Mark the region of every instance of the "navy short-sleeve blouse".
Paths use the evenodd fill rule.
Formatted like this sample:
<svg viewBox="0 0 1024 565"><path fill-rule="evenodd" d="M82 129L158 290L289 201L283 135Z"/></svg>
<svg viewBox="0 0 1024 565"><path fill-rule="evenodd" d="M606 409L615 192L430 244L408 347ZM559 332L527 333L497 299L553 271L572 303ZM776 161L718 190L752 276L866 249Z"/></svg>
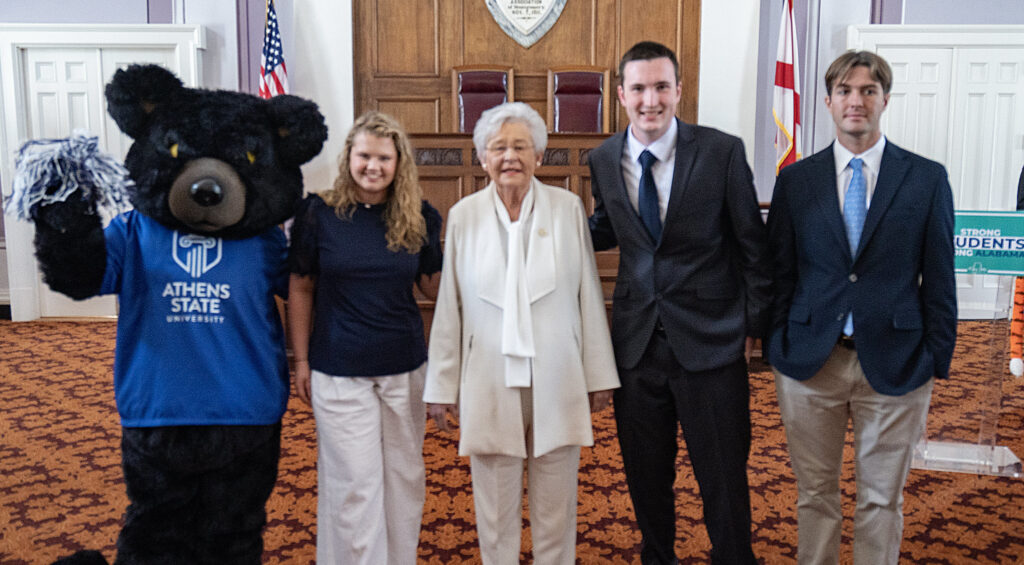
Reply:
<svg viewBox="0 0 1024 565"><path fill-rule="evenodd" d="M288 264L292 273L315 276L314 317L309 353L309 362L312 369L334 376L382 376L410 371L422 364L427 356L422 319L413 295L413 285L420 275L438 273L442 264L440 241L441 217L437 210L424 200L422 210L427 229L427 242L418 253L388 251L383 213L386 205L358 205L349 219L342 219L318 195L310 195L302 203L294 221Z"/></svg>

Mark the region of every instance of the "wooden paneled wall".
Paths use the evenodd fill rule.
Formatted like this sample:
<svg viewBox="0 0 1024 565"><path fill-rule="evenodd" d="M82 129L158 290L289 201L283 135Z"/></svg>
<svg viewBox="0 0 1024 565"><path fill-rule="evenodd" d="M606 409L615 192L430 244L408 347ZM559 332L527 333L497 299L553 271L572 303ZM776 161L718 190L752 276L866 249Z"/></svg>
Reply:
<svg viewBox="0 0 1024 565"><path fill-rule="evenodd" d="M484 0L353 0L356 114L373 108L392 114L411 132L435 133L454 132L451 102L451 67L466 64L503 64L515 68L515 99L531 104L542 116L546 115L546 74L549 67L574 64L599 65L611 69L618 84L617 66L622 53L639 40L655 40L673 48L679 59L683 91L678 116L692 123L696 121L697 111L700 16L700 0L568 0L559 19L546 35L527 50L505 34L491 16ZM616 101L612 121L613 132L623 130L629 121Z"/></svg>
<svg viewBox="0 0 1024 565"><path fill-rule="evenodd" d="M485 187L490 181L475 151L471 135L454 133L436 134L410 134L424 196L446 217L447 210L460 199ZM535 172L536 177L543 183L564 188L580 196L589 215L593 210L593 198L590 185L590 172L587 160L590 150L601 144L610 134L549 134L547 146L541 166Z"/></svg>

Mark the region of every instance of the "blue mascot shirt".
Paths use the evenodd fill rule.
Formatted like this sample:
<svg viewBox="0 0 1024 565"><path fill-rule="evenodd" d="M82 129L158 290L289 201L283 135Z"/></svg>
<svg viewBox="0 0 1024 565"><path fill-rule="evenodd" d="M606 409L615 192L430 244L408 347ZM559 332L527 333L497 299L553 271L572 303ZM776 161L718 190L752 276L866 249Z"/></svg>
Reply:
<svg viewBox="0 0 1024 565"><path fill-rule="evenodd" d="M172 230L137 212L130 211L115 218L105 230L107 262L101 294L118 293L120 304L114 372L115 396L123 427L145 427L179 425L269 425L279 421L286 407L289 385L282 327L273 295L287 295L286 239L281 230L272 227L259 236L240 240L213 238Z"/></svg>

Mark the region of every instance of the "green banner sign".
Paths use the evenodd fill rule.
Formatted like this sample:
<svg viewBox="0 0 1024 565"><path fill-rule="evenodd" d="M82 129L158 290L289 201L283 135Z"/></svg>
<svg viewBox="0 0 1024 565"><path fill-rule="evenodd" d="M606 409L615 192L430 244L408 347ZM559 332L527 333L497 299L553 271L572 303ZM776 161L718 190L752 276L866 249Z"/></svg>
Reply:
<svg viewBox="0 0 1024 565"><path fill-rule="evenodd" d="M995 275L1024 275L1024 212L970 211L956 211L955 216L954 245L955 251L955 270L959 273L990 274Z"/></svg>

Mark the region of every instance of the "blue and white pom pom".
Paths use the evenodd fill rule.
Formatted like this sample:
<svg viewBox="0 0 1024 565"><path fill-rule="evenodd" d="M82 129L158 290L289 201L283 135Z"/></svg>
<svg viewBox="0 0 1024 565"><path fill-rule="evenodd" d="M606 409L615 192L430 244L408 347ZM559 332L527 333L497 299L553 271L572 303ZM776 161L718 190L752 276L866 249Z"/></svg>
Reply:
<svg viewBox="0 0 1024 565"><path fill-rule="evenodd" d="M16 173L9 202L8 213L19 219L30 220L38 206L62 202L80 190L81 197L90 203L98 214L113 216L131 206L128 200L128 189L133 185L128 172L121 163L98 149L98 138L78 129L68 139L29 140L19 149L16 159Z"/></svg>

